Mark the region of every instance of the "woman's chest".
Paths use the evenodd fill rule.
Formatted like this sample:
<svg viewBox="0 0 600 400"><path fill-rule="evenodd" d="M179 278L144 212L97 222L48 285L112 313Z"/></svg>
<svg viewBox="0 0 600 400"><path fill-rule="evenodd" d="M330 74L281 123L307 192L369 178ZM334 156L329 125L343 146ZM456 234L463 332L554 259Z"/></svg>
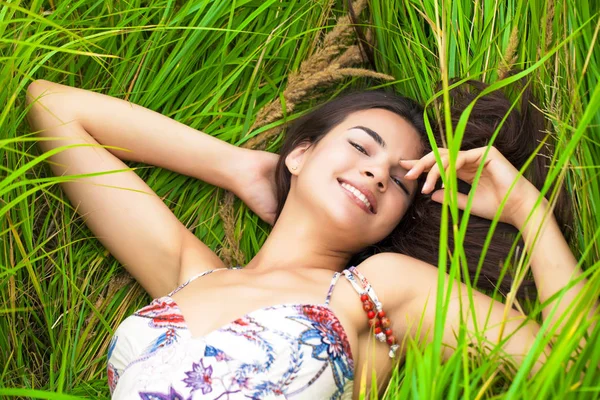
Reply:
<svg viewBox="0 0 600 400"><path fill-rule="evenodd" d="M358 347L358 337L366 327L366 321L362 312L361 304L349 286L340 280L333 280L330 271L305 279L289 274L270 275L266 277L243 276L240 270L230 275L227 270L217 274L211 274L191 283L170 297L192 337L203 337L228 325L242 317L259 317L271 328L275 328L291 317L288 312L304 309L312 309L321 311L317 314L323 323L330 322L340 327L351 348Z"/></svg>
<svg viewBox="0 0 600 400"><path fill-rule="evenodd" d="M392 366L389 356L389 346L374 340L373 334L368 325L368 320L359 297L347 281L341 280L327 291L323 283L314 285L317 290L305 287L301 284L289 287L284 284L278 285L275 290L269 285L258 287L232 285L226 288L220 287L221 297L207 293L202 297L182 299L185 304L181 307L192 336L200 337L213 332L241 329L234 322L240 320L248 320L248 329L274 330L284 331L294 325L293 335L289 330L287 334L294 338L300 346L312 346L311 356L323 358L329 355L336 355L343 351L351 355L352 362L360 373L366 368L371 372L374 367L378 377L388 376ZM195 295L201 292L202 288L186 292ZM263 325L257 327L256 321Z"/></svg>
<svg viewBox="0 0 600 400"><path fill-rule="evenodd" d="M196 349L193 353L195 358L201 357L207 365L204 370L216 371L223 367L231 371L241 368L245 371L248 365L263 365L263 382L284 376L299 374L305 377L313 373L320 376L327 370L332 384L340 390L340 384L346 385L365 370L369 381L374 367L380 383L387 380L379 378L389 375L391 368L385 344L376 342L370 332L360 298L347 282L327 285L320 282L301 282L291 283L283 279L273 282L234 281L222 282L207 280L199 284L191 283L174 295L156 299L126 320L117 332L123 349L128 344L134 347L129 358L144 362L165 349L172 351L184 343Z"/></svg>
<svg viewBox="0 0 600 400"><path fill-rule="evenodd" d="M168 296L155 300L126 320L117 331L115 348L109 358L109 362L116 360L129 348L136 354L120 376L117 393L159 393L163 386L177 388L177 393L187 396L191 394L186 388L188 384L207 392L249 395L253 398L268 398L272 396L313 395L320 399L324 394L328 398L339 396L351 387L354 376L354 362L346 332L329 308L321 305L289 304L270 306L244 315L201 337L193 337L178 315L174 302Z"/></svg>

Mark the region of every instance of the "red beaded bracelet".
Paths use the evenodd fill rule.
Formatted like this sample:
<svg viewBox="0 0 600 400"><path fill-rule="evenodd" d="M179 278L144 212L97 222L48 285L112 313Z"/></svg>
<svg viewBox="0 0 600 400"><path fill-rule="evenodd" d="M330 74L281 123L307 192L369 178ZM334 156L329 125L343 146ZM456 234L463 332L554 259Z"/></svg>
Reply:
<svg viewBox="0 0 600 400"><path fill-rule="evenodd" d="M394 358L399 346L391 328L391 322L382 308L382 304L378 299L373 289L364 276L354 267L350 267L349 269L342 271L356 291L360 294L360 298L363 304L363 309L367 315L369 326L374 328L375 337L382 342L387 342L390 346L390 350L389 354L390 358ZM355 274L364 286L360 287L352 274Z"/></svg>

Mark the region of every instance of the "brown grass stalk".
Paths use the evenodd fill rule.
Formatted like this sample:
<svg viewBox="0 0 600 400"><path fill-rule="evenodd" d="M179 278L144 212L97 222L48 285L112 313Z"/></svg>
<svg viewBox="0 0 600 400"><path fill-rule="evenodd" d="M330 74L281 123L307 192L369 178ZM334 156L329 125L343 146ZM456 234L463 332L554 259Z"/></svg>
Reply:
<svg viewBox="0 0 600 400"><path fill-rule="evenodd" d="M518 38L518 26L514 26L511 32L508 45L505 52L500 65L498 69L498 79L504 79L513 66L517 60L517 49L519 41Z"/></svg>

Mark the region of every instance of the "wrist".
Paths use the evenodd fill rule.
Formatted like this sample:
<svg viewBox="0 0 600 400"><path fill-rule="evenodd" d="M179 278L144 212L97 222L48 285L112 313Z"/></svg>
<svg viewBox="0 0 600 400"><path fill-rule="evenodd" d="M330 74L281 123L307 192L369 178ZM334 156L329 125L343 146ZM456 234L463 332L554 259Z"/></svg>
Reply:
<svg viewBox="0 0 600 400"><path fill-rule="evenodd" d="M234 191L239 169L238 165L241 158L242 149L222 140L204 133L197 131L193 138L199 139L191 143L189 147L184 146L184 151L179 152L178 167L176 171L193 177L197 179L228 191ZM185 172L191 169L191 173Z"/></svg>
<svg viewBox="0 0 600 400"><path fill-rule="evenodd" d="M226 184L221 187L237 195L238 195L239 191L244 184L245 177L248 172L252 170L252 159L253 151L232 145L232 146L226 158L226 165L222 170L224 171L224 175L223 179Z"/></svg>
<svg viewBox="0 0 600 400"><path fill-rule="evenodd" d="M532 184L531 187L528 191L520 205L513 214L510 223L522 232L526 226L539 225L548 209L548 200L543 196L540 200L541 194Z"/></svg>
<svg viewBox="0 0 600 400"><path fill-rule="evenodd" d="M247 164L247 156L246 151L248 150L232 145L228 145L231 146L228 150L227 154L223 156L223 166L221 170L224 173L222 178L223 182L222 188L236 194L239 188L241 177Z"/></svg>

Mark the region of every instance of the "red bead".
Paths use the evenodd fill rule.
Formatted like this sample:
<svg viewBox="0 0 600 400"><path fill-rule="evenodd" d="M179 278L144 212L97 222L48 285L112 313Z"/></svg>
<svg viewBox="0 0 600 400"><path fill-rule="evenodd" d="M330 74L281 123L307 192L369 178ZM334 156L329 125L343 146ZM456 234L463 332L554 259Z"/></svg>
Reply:
<svg viewBox="0 0 600 400"><path fill-rule="evenodd" d="M363 304L363 307L364 311L371 311L373 308L373 304L371 302L367 301L366 300Z"/></svg>
<svg viewBox="0 0 600 400"><path fill-rule="evenodd" d="M390 346L394 344L396 340L394 336L392 335L387 337L387 342Z"/></svg>
<svg viewBox="0 0 600 400"><path fill-rule="evenodd" d="M381 333L381 329L380 327L376 327L374 330L374 333L377 334Z"/></svg>
<svg viewBox="0 0 600 400"><path fill-rule="evenodd" d="M362 299L360 300L364 302L367 301L369 298L367 294L362 294L360 298Z"/></svg>
<svg viewBox="0 0 600 400"><path fill-rule="evenodd" d="M386 315L386 314L383 310L378 312L378 317L381 318L385 317Z"/></svg>
<svg viewBox="0 0 600 400"><path fill-rule="evenodd" d="M373 311L368 311L367 315L369 319L373 319L375 316L375 312Z"/></svg>
<svg viewBox="0 0 600 400"><path fill-rule="evenodd" d="M392 330L389 328L384 331L384 332L386 336L392 336L393 334Z"/></svg>
<svg viewBox="0 0 600 400"><path fill-rule="evenodd" d="M377 327L380 327L381 326L381 322L378 318L375 323L376 328Z"/></svg>
<svg viewBox="0 0 600 400"><path fill-rule="evenodd" d="M379 321L375 319L369 319L368 322L369 326L372 327Z"/></svg>
<svg viewBox="0 0 600 400"><path fill-rule="evenodd" d="M391 324L391 323L389 319L390 318L385 317L381 318L381 324L383 327L384 328L389 328Z"/></svg>

